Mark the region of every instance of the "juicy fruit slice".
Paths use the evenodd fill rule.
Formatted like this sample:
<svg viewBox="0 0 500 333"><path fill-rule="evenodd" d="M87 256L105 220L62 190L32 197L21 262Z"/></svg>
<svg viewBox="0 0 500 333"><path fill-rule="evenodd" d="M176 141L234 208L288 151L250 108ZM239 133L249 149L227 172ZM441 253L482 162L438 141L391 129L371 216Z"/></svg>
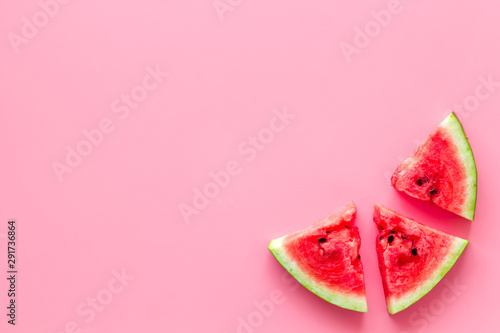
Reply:
<svg viewBox="0 0 500 333"><path fill-rule="evenodd" d="M410 156L401 163L392 176L391 183L397 190L424 201L430 201L443 208L470 220L474 219L476 203L477 183L477 174L475 162L472 151L461 125L455 114L451 113Z"/></svg>
<svg viewBox="0 0 500 333"><path fill-rule="evenodd" d="M430 291L452 267L460 256L468 243L468 241L423 225L416 221L398 214L376 203L373 219L380 231L376 241L376 247L386 300L388 312L393 314L403 310L418 300Z"/></svg>
<svg viewBox="0 0 500 333"><path fill-rule="evenodd" d="M271 241L269 245L269 249L282 266L305 287L315 294L329 302L344 308L362 312L367 312L366 294L363 269L359 254L359 250L361 243L358 228L353 225L356 213L355 203L350 202L347 206L313 225L307 228Z"/></svg>

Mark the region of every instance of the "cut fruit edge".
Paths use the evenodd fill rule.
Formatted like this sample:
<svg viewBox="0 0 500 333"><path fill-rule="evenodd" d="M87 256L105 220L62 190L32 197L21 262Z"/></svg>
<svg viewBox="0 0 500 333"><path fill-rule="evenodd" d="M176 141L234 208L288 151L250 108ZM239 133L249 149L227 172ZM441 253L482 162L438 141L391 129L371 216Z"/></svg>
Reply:
<svg viewBox="0 0 500 333"><path fill-rule="evenodd" d="M366 296L357 296L336 292L323 286L319 283L311 279L303 270L298 267L297 263L288 256L282 242L286 236L282 237L271 241L268 248L281 265L286 268L289 273L300 283L306 288L328 302L343 308L363 312L367 312L367 307Z"/></svg>
<svg viewBox="0 0 500 333"><path fill-rule="evenodd" d="M471 147L461 124L454 112L452 112L448 117L443 120L439 126L445 129L451 136L458 150L461 161L465 168L466 175L468 186L468 195L465 201L462 212L460 215L470 220L474 219L477 195L477 171L475 161Z"/></svg>
<svg viewBox="0 0 500 333"><path fill-rule="evenodd" d="M468 241L454 236L455 240L453 246L450 250L448 255L441 265L434 274L434 275L415 291L409 295L404 296L395 301L387 300L388 313L394 314L407 308L425 295L434 288L437 284L454 265L464 250L468 243Z"/></svg>

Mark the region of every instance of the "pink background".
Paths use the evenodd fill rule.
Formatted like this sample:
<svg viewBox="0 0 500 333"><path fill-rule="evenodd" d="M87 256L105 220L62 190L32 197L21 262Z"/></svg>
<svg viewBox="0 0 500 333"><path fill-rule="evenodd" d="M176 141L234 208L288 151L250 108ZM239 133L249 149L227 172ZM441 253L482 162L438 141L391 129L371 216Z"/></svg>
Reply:
<svg viewBox="0 0 500 333"><path fill-rule="evenodd" d="M497 1L341 1L257 1L221 0L226 11L218 14L211 0L195 1L122 0L118 1L76 0L48 8L50 18L36 0L0 1L0 150L2 154L0 181L0 237L1 277L5 275L7 219L18 221L17 327L6 324L7 280L0 278L1 332L244 332L492 332L499 329L497 300L500 295L498 266L500 133L498 129L500 97L500 7ZM310 225L351 201L356 201L362 244L361 252L367 284L368 314L356 313L328 304L302 287L297 288L266 248L270 240ZM371 217L375 201L431 226L471 241L468 248L443 282L416 304L395 316L387 315L374 244L376 229ZM470 138L480 176L476 220L472 222L404 196L389 186L388 178L403 156L407 156L454 107ZM179 211L182 204L192 205L195 190L207 186L213 195L207 206L185 220ZM59 180L53 169L53 162L64 164L68 147L89 153ZM113 128L89 148L81 131L92 131L102 122ZM213 187L210 173L223 171L229 162L234 170L225 188ZM134 109L113 103L132 91L141 99ZM273 117L284 110L295 117L282 126ZM152 81L146 68L170 74ZM265 144L251 149L251 138L260 135ZM114 276L123 269L128 277L121 284ZM346 57L341 50L348 44L357 51ZM141 89L144 78L147 85L152 91ZM34 19L40 27L28 29ZM95 309L88 304L97 298ZM367 27L369 36L359 34Z"/></svg>

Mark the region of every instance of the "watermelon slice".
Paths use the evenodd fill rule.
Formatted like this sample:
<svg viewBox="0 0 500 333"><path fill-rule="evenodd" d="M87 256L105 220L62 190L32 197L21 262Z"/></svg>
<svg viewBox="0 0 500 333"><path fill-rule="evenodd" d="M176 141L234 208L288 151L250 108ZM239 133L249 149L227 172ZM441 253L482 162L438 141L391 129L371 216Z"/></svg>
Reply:
<svg viewBox="0 0 500 333"><path fill-rule="evenodd" d="M376 203L373 219L378 228L379 232L376 242L376 247L386 300L388 312L393 314L405 309L429 292L443 277L451 268L462 253L469 241L445 233L423 225L416 221L398 214Z"/></svg>
<svg viewBox="0 0 500 333"><path fill-rule="evenodd" d="M397 190L424 201L430 201L443 208L470 220L474 219L476 203L477 183L477 174L475 162L471 148L461 125L455 114L451 113L410 156L401 163L392 176L391 183Z"/></svg>
<svg viewBox="0 0 500 333"><path fill-rule="evenodd" d="M282 266L305 287L318 296L331 303L347 309L363 312L367 311L366 295L363 269L359 254L360 238L357 227L353 226L356 213L356 207L352 201L347 206L313 225L307 228L271 241L269 245L269 249Z"/></svg>

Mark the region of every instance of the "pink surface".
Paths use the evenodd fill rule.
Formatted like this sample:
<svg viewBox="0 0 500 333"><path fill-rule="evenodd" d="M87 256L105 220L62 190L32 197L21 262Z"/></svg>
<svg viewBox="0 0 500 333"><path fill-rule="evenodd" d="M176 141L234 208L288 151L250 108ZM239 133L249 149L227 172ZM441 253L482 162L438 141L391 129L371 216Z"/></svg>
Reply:
<svg viewBox="0 0 500 333"><path fill-rule="evenodd" d="M16 327L7 324L8 280L0 279L1 332L226 332L491 332L499 330L497 300L500 296L498 263L500 135L498 129L500 97L500 8L497 1L354 1L168 1L24 0L0 2L0 150L2 154L0 225L1 276L7 273L7 220L17 220L17 266ZM359 314L329 304L297 285L267 250L269 240L312 224L351 201L356 202L362 243L361 252L367 282L368 314ZM466 251L442 282L418 303L395 316L387 315L375 251L376 228L371 218L374 202L470 241ZM389 177L400 162L454 107L470 138L480 175L476 220L472 223L431 205L401 195L389 186ZM206 191L210 198L204 200L196 191Z"/></svg>

